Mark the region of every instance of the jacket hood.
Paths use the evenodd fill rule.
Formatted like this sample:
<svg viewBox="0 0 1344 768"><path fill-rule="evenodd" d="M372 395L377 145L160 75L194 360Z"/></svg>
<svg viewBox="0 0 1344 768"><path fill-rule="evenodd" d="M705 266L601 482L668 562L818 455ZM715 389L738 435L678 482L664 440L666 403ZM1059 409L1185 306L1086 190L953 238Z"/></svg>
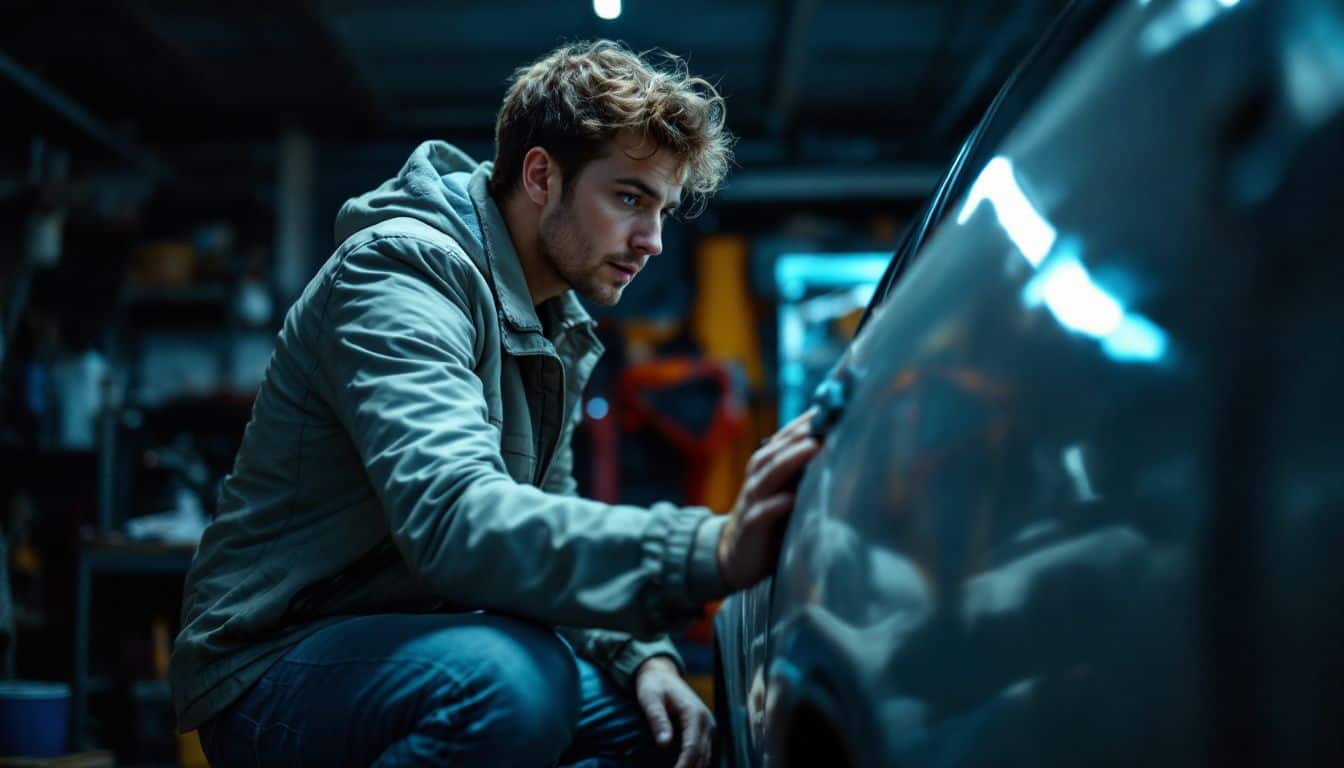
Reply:
<svg viewBox="0 0 1344 768"><path fill-rule="evenodd" d="M488 176L491 165L478 163L456 147L442 141L427 141L417 147L397 174L372 191L350 199L340 209L335 222L335 240L339 244L356 232L392 218L411 217L447 234L462 246L473 260L479 263L484 261L483 233L469 189L473 175L479 173Z"/></svg>
<svg viewBox="0 0 1344 768"><path fill-rule="evenodd" d="M397 174L372 191L348 200L340 209L335 224L336 243L341 243L357 232L392 219L409 217L450 236L489 279L501 318L516 332L543 332L542 314L561 326L592 325L592 320L571 289L537 307L533 306L519 258L513 246L504 217L487 190L493 163L477 163L456 147L440 140L420 143ZM534 351L535 340L527 343L506 335L505 346L513 354Z"/></svg>

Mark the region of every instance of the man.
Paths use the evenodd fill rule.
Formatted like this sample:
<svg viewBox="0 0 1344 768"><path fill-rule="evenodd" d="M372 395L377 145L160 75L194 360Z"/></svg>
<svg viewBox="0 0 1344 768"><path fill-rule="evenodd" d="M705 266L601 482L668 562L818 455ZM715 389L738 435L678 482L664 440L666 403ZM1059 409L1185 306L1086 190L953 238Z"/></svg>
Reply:
<svg viewBox="0 0 1344 768"><path fill-rule="evenodd" d="M236 461L192 566L171 671L180 728L199 728L205 752L214 765L486 765L495 766L707 764L713 719L680 676L679 658L662 633L696 616L705 602L750 585L771 571L792 498L788 488L818 447L801 420L780 431L754 455L740 496L728 517L665 504L646 509L575 498L570 443L584 384L602 350L574 293L610 305L660 247L663 221L684 196L703 200L727 171L730 138L723 127L723 101L709 84L676 67L660 71L616 43L600 42L563 47L517 73L498 116L495 163L479 165L441 141L420 145L396 177L344 206L336 220L338 248L287 314Z"/></svg>

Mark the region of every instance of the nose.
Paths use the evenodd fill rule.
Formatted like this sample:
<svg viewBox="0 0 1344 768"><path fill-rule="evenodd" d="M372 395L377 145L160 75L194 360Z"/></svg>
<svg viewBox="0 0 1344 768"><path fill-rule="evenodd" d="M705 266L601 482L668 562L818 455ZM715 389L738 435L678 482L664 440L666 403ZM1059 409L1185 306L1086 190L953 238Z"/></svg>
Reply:
<svg viewBox="0 0 1344 768"><path fill-rule="evenodd" d="M660 255L662 248L661 236L662 224L661 216L655 216L651 222L642 223L632 233L630 241L631 251L650 257Z"/></svg>

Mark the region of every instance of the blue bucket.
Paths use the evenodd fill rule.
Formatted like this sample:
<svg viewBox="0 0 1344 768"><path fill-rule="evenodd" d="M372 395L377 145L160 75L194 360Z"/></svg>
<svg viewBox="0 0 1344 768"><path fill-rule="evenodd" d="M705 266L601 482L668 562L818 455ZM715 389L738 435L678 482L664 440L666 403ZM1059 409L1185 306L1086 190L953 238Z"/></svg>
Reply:
<svg viewBox="0 0 1344 768"><path fill-rule="evenodd" d="M0 681L0 756L51 757L63 754L66 748L71 693L68 685L30 681Z"/></svg>

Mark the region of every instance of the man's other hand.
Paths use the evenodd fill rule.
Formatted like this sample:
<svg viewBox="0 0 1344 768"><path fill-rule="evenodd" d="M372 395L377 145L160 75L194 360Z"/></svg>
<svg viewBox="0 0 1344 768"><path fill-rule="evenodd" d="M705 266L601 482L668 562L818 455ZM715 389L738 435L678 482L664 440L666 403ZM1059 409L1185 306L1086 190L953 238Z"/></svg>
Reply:
<svg viewBox="0 0 1344 768"><path fill-rule="evenodd" d="M674 768L707 768L710 760L712 739L715 726L712 714L694 691L682 678L676 665L667 657L655 656L642 663L636 672L635 683L636 697L647 718L657 744L661 747L669 747L673 742L674 732L679 734L679 756Z"/></svg>
<svg viewBox="0 0 1344 768"><path fill-rule="evenodd" d="M747 476L728 520L723 527L718 544L718 565L724 581L734 591L751 586L772 572L776 564L783 532L794 504L794 489L802 469L818 452L821 444L810 432L810 424L814 411L809 409L773 435L753 455L747 465Z"/></svg>

